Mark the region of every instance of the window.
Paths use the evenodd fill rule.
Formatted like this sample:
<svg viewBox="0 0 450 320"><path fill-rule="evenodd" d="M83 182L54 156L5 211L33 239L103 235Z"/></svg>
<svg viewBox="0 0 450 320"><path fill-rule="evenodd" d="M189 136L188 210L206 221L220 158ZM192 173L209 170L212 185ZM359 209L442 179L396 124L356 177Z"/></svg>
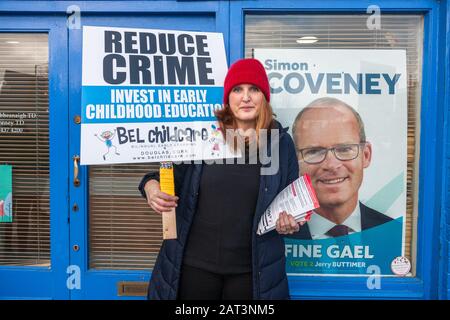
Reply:
<svg viewBox="0 0 450 320"><path fill-rule="evenodd" d="M33 34L1 33L0 39L0 165L7 165L12 167L12 222L0 222L0 265L18 266L22 265L33 266L50 266L50 219L49 196L49 115L48 92L48 36L44 34Z"/></svg>
<svg viewBox="0 0 450 320"><path fill-rule="evenodd" d="M159 164L132 164L130 165L120 165L90 166L89 171L89 238L90 244L89 267L96 269L143 269L147 270L153 267L162 241L162 218L151 209L138 191L138 186L141 179L148 171L159 170Z"/></svg>
<svg viewBox="0 0 450 320"><path fill-rule="evenodd" d="M412 263L412 275L415 275L415 253L417 210L418 153L420 130L419 123L421 87L423 20L422 15L411 15L383 14L381 18L381 29L371 30L366 26L368 15L360 14L351 15L341 14L325 14L254 15L250 14L245 16L245 57L251 57L258 48L271 49L383 49L391 50L402 49L406 51L407 89L407 136L405 136L407 148L403 151L407 160L405 166L406 178L406 204L402 204L406 211L404 225L405 238L404 249L404 254ZM281 120L286 110L273 105L275 111ZM292 123L282 123L283 125L292 126ZM291 122L295 118L288 117ZM333 64L331 56L329 62Z"/></svg>

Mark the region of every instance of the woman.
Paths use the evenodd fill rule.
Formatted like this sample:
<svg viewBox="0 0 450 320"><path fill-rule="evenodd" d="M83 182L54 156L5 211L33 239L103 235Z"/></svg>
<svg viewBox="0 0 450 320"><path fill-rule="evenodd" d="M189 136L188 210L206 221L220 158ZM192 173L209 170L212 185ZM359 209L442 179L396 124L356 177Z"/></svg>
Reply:
<svg viewBox="0 0 450 320"><path fill-rule="evenodd" d="M154 211L161 213L177 206L177 225L178 239L164 241L152 274L148 295L151 299L289 299L288 284L285 269L284 242L281 235L296 232L299 227L291 215L283 212L278 220L276 229L259 237L255 232L262 214L278 193L298 177L298 164L292 139L274 118L270 102L270 90L267 76L261 63L254 59L242 59L233 64L228 71L224 84L224 108L216 113L222 132L233 129L245 137L246 164L186 164L175 166L174 174L177 197L168 195L160 191L157 173L145 175L139 188ZM261 129L277 129L279 133L279 169L274 175L261 175L261 164L256 161L249 161L248 144L257 143L258 147L271 149L270 135L266 146L256 139ZM256 131L256 136L247 134Z"/></svg>

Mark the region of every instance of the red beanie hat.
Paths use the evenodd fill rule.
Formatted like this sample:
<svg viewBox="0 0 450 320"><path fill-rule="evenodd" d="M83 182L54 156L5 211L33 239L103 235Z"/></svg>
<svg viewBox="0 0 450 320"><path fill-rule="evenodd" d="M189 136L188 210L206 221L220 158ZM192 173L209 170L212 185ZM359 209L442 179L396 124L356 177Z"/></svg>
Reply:
<svg viewBox="0 0 450 320"><path fill-rule="evenodd" d="M237 61L231 65L225 78L224 84L224 88L223 103L228 105L229 95L230 91L236 86L240 84L252 84L256 86L261 90L265 97L268 102L270 101L270 88L268 78L264 68L259 60L251 58L246 59L242 59Z"/></svg>

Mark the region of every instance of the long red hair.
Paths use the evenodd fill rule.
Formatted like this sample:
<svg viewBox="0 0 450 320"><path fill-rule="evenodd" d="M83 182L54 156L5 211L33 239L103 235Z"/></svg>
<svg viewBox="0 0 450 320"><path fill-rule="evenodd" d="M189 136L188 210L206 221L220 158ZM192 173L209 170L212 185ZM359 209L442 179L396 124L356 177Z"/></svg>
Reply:
<svg viewBox="0 0 450 320"><path fill-rule="evenodd" d="M260 134L260 129L270 129L274 128L274 116L273 110L269 102L268 103L263 95L263 105L261 108L256 120L256 125L255 129L256 133L256 142L258 142L258 138ZM226 130L229 129L235 130L238 128L236 120L229 104L225 104L223 108L215 111L216 116L222 133L225 140L226 138ZM246 140L245 142L247 143L250 141Z"/></svg>

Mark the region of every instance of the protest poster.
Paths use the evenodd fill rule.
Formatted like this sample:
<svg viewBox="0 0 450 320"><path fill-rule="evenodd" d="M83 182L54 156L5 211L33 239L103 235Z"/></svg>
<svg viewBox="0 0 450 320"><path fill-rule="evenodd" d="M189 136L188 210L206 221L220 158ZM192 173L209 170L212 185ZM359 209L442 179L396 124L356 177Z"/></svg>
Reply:
<svg viewBox="0 0 450 320"><path fill-rule="evenodd" d="M313 101L340 101L353 108L359 115L364 126L366 138L362 145L358 139L360 135L344 143L355 143L356 159L341 161L339 165L335 154L341 155L345 152L340 143L341 132L337 130L327 136L328 128L340 119L313 120L320 113L309 111L304 113L308 118L310 128L317 128L314 135L303 134L296 142L301 173L309 173L321 207L315 210L310 219L296 234L285 238L286 267L289 275L367 275L371 266L377 267L379 275L394 276L391 266L395 259L405 255L406 179L407 171L407 79L405 50L289 49L254 49L254 56L264 64L271 86L271 103L282 125L292 127L299 112ZM346 201L345 194L355 203L345 214L345 233L331 235L330 228L338 224L333 216ZM302 161L304 152L312 152L310 147L327 149L321 153L325 157L312 164ZM364 166L350 168L351 164L361 158ZM334 160L336 167L323 167Z"/></svg>
<svg viewBox="0 0 450 320"><path fill-rule="evenodd" d="M229 148L224 148L224 143L213 112L222 107L223 81L227 71L227 65L222 34L218 33L84 26L83 34L81 153L80 163L85 165L216 159L234 157Z"/></svg>

